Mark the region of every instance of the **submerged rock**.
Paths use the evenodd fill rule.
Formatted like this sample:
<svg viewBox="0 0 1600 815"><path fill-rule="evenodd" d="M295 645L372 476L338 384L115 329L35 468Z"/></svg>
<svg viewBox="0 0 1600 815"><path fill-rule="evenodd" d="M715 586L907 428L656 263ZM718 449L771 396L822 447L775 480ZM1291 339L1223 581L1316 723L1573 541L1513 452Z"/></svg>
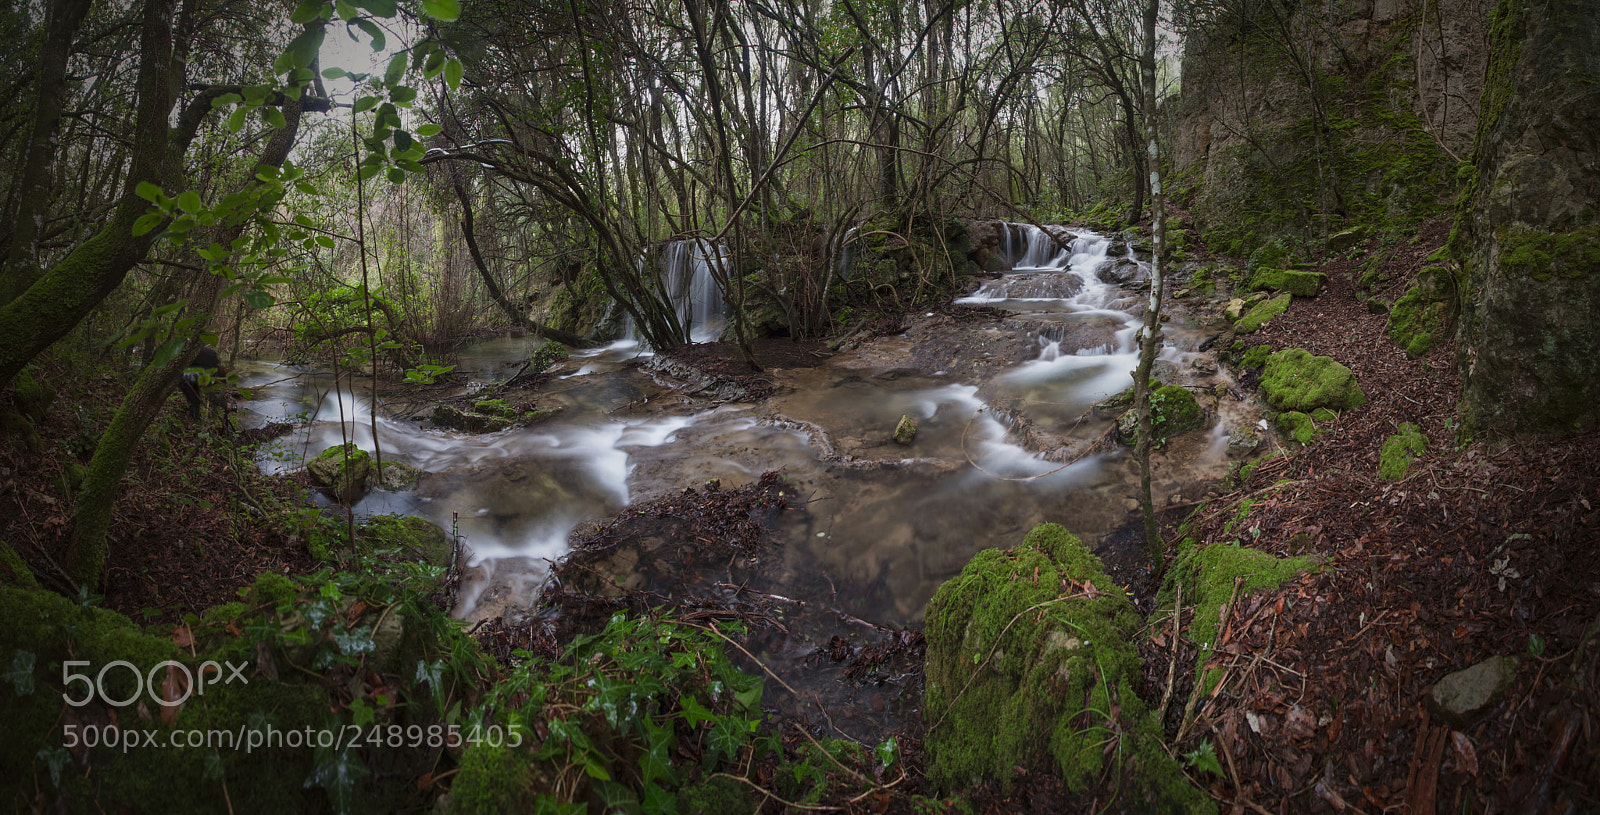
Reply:
<svg viewBox="0 0 1600 815"><path fill-rule="evenodd" d="M414 488L427 471L399 462L385 462L380 466L377 482L381 489L393 491L402 491Z"/></svg>
<svg viewBox="0 0 1600 815"><path fill-rule="evenodd" d="M1515 682L1518 660L1509 656L1496 656L1465 669L1447 675L1434 685L1427 698L1430 711L1458 730L1468 728L1502 698Z"/></svg>

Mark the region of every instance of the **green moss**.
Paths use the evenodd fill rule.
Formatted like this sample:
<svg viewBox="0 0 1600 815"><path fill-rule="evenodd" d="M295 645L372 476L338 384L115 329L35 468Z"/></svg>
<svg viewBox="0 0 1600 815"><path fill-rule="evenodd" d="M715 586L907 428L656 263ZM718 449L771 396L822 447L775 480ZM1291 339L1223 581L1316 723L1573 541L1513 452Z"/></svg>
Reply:
<svg viewBox="0 0 1600 815"><path fill-rule="evenodd" d="M1250 347L1242 356L1241 364L1244 368L1253 369L1259 369L1265 364L1267 359L1273 352L1271 346L1264 344Z"/></svg>
<svg viewBox="0 0 1600 815"><path fill-rule="evenodd" d="M1177 587L1181 584L1184 605L1195 609L1193 619L1184 636L1200 648L1196 663L1197 671L1209 660L1219 635L1219 618L1222 607L1232 599L1236 602L1255 591L1274 588L1317 565L1318 559L1313 556L1280 559L1262 551L1243 547L1235 543L1200 546L1191 544L1181 545L1163 581L1156 603L1170 611L1176 601ZM1201 678L1209 683L1203 692L1207 692L1217 679L1213 676Z"/></svg>
<svg viewBox="0 0 1600 815"><path fill-rule="evenodd" d="M1291 253L1286 242L1280 238L1276 238L1262 244L1251 253L1248 260L1248 269L1258 269L1266 267L1282 267L1290 264Z"/></svg>
<svg viewBox="0 0 1600 815"><path fill-rule="evenodd" d="M1165 385L1151 393L1151 406L1153 417L1153 437L1161 442L1202 426L1205 420L1204 414L1192 393L1186 388L1176 385Z"/></svg>
<svg viewBox="0 0 1600 815"><path fill-rule="evenodd" d="M14 587L30 589L38 589L39 585L31 570L10 545L0 540L0 585L9 585Z"/></svg>
<svg viewBox="0 0 1600 815"><path fill-rule="evenodd" d="M1337 418L1337 413L1331 409L1326 407L1319 407L1311 412L1310 417L1318 422L1326 422L1331 421Z"/></svg>
<svg viewBox="0 0 1600 815"><path fill-rule="evenodd" d="M536 794L532 764L523 752L504 746L492 747L487 742L470 744L461 759L459 772L451 787L452 811L469 815L473 813L500 813L519 810Z"/></svg>
<svg viewBox="0 0 1600 815"><path fill-rule="evenodd" d="M1286 310L1292 301L1292 294L1285 292L1278 296L1258 304L1240 318L1234 325L1234 330L1238 333L1245 334L1253 332Z"/></svg>
<svg viewBox="0 0 1600 815"><path fill-rule="evenodd" d="M910 445L915 440L917 433L917 425L914 419L908 415L902 415L892 433L892 440L896 443L902 445Z"/></svg>
<svg viewBox="0 0 1600 815"><path fill-rule="evenodd" d="M1131 686L1141 667L1130 641L1143 623L1121 589L1103 573L1099 560L1061 526L1049 523L1035 528L1016 549L981 551L958 576L942 585L928 606L925 717L930 724L926 740L930 776L943 790L965 788L988 776L1009 789L1017 770L1055 769L1070 790L1081 792L1106 775L1121 780L1123 800L1136 807L1149 804L1153 811L1210 812L1210 800L1189 785L1160 746L1159 729Z"/></svg>
<svg viewBox="0 0 1600 815"><path fill-rule="evenodd" d="M1311 416L1298 411L1288 411L1277 415L1275 422L1279 430L1283 432L1302 445L1308 445L1315 434L1315 426Z"/></svg>
<svg viewBox="0 0 1600 815"><path fill-rule="evenodd" d="M19 411L8 408L0 408L0 436L7 437L13 439L25 449L31 453L37 454L43 451L43 442L32 422Z"/></svg>
<svg viewBox="0 0 1600 815"><path fill-rule="evenodd" d="M1365 403L1366 397L1356 383L1354 375L1347 367L1326 356L1314 356L1302 349L1283 349L1269 356L1262 372L1261 388L1269 403L1276 409L1288 411L1309 411L1322 406L1340 410L1358 407Z"/></svg>
<svg viewBox="0 0 1600 815"><path fill-rule="evenodd" d="M474 412L484 415L510 419L516 417L516 412L503 398L479 400L473 403Z"/></svg>
<svg viewBox="0 0 1600 815"><path fill-rule="evenodd" d="M360 549L369 552L377 550L395 550L405 559L425 563L443 569L450 565L455 550L449 537L440 527L425 519L414 516L376 515L364 522L358 533Z"/></svg>
<svg viewBox="0 0 1600 815"><path fill-rule="evenodd" d="M545 371L555 364L568 358L569 352L566 346L551 339L542 344L531 353L528 373L539 373Z"/></svg>
<svg viewBox="0 0 1600 815"><path fill-rule="evenodd" d="M366 494L372 469L371 456L351 441L341 445L332 446L307 463L306 468L314 484L335 499L349 504L357 501Z"/></svg>
<svg viewBox="0 0 1600 815"><path fill-rule="evenodd" d="M246 596L247 602L254 606L275 606L287 602L296 596L297 590L294 582L285 576L271 572L263 572L256 579L248 590Z"/></svg>
<svg viewBox="0 0 1600 815"><path fill-rule="evenodd" d="M1437 336L1442 333L1446 325L1453 280L1446 269L1440 266L1429 266L1420 271L1414 284L1391 308L1387 322L1387 335L1413 359L1421 357L1434 347Z"/></svg>
<svg viewBox="0 0 1600 815"><path fill-rule="evenodd" d="M1403 479L1407 470L1416 457L1424 451L1429 441L1413 423L1401 423L1397 433L1385 441L1380 454L1379 478L1395 481Z"/></svg>
<svg viewBox="0 0 1600 815"><path fill-rule="evenodd" d="M35 379L29 370L23 369L14 378L14 402L18 411L36 425L43 421L56 397L55 389Z"/></svg>
<svg viewBox="0 0 1600 815"><path fill-rule="evenodd" d="M1562 233L1553 233L1540 229L1518 225L1502 226L1496 233L1501 267L1509 271L1528 275L1538 280L1548 280L1552 275L1570 279L1582 279L1600 268L1600 224L1593 224Z"/></svg>
<svg viewBox="0 0 1600 815"><path fill-rule="evenodd" d="M1286 291L1297 297L1313 297L1319 294L1326 282L1326 274L1321 272L1289 270L1269 267L1262 267L1256 271L1249 284L1250 289L1261 290Z"/></svg>
<svg viewBox="0 0 1600 815"><path fill-rule="evenodd" d="M746 815L760 810L759 802L755 800L750 787L731 778L720 776L708 779L703 783L684 789L678 797L678 808L680 812L708 815Z"/></svg>
<svg viewBox="0 0 1600 815"><path fill-rule="evenodd" d="M1191 288L1198 294L1210 294L1216 290L1213 267L1207 266L1195 272L1190 281Z"/></svg>

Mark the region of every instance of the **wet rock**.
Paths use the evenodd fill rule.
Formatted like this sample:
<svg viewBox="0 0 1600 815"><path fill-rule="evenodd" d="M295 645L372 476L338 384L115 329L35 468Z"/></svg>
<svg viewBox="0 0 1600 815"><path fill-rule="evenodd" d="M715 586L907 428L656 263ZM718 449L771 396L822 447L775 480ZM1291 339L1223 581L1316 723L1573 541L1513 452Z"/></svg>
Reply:
<svg viewBox="0 0 1600 815"><path fill-rule="evenodd" d="M1509 656L1496 656L1465 669L1449 674L1434 685L1427 698L1430 711L1456 729L1467 729L1492 708L1515 682L1518 660Z"/></svg>
<svg viewBox="0 0 1600 815"><path fill-rule="evenodd" d="M1218 366L1216 360L1208 356L1201 356L1193 358L1190 362L1190 367L1194 369L1197 373L1203 376L1207 376L1215 374L1218 370Z"/></svg>
<svg viewBox="0 0 1600 815"><path fill-rule="evenodd" d="M1230 435L1227 445L1227 455L1233 458L1241 458L1255 451L1261 442L1255 426L1243 425L1234 429Z"/></svg>
<svg viewBox="0 0 1600 815"><path fill-rule="evenodd" d="M372 468L372 462L369 454L351 442L329 448L307 464L306 468L313 484L334 499L346 504L353 504L366 495L370 488L369 484Z"/></svg>
<svg viewBox="0 0 1600 815"><path fill-rule="evenodd" d="M892 435L892 440L901 445L910 445L915 439L917 432L917 426L914 420L908 415L902 415Z"/></svg>
<svg viewBox="0 0 1600 815"><path fill-rule="evenodd" d="M503 430L511 425L511 420L502 417L486 415L475 412L464 411L449 405L438 405L431 415L432 422L437 426L461 430L474 433L485 433Z"/></svg>
<svg viewBox="0 0 1600 815"><path fill-rule="evenodd" d="M1198 428L1205 424L1205 415L1191 391L1175 384L1158 387L1151 395L1152 425L1152 437L1159 448L1169 439ZM1118 432L1121 439L1130 444L1134 443L1137 433L1137 414L1130 410L1118 419Z"/></svg>
<svg viewBox="0 0 1600 815"><path fill-rule="evenodd" d="M1091 408L1095 413L1103 415L1119 415L1127 411L1133 405L1133 389L1131 386L1121 392L1107 397L1093 404Z"/></svg>
<svg viewBox="0 0 1600 815"><path fill-rule="evenodd" d="M414 488L427 471L399 462L384 462L380 468L377 483L379 488L392 491L402 491Z"/></svg>
<svg viewBox="0 0 1600 815"><path fill-rule="evenodd" d="M1127 286L1147 280L1149 276L1148 268L1134 260L1124 257L1120 257L1113 260L1109 260L1098 269L1096 274L1104 282Z"/></svg>

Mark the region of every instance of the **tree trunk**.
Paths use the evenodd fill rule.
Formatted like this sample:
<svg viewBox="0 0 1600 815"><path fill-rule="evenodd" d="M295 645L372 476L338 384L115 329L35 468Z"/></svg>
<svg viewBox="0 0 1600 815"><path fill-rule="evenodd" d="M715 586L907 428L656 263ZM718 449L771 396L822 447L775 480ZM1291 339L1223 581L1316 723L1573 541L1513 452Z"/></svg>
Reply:
<svg viewBox="0 0 1600 815"><path fill-rule="evenodd" d="M1141 98L1152 201L1152 267L1150 300L1139 335L1140 357L1134 384L1134 408L1138 420L1135 453L1140 465L1140 501L1145 541L1151 561L1159 573L1164 561L1164 547L1157 526L1151 488L1151 470L1150 457L1153 438L1153 420L1149 385L1150 375L1161 338L1160 329L1163 292L1164 196L1161 186L1157 102L1155 45L1159 0L1147 0L1143 20L1144 49L1141 57L1142 91Z"/></svg>
<svg viewBox="0 0 1600 815"><path fill-rule="evenodd" d="M224 277L209 270L194 272L198 279L184 315L197 318L181 351L165 364L147 366L124 398L96 448L74 510L72 536L67 557L69 575L82 586L99 588L107 558L107 536L119 484L141 436L159 413L171 391L200 348L200 336L215 311ZM301 114L301 104L293 101L283 107L286 125L270 138L258 165L281 166L294 143ZM215 242L228 247L250 224L246 223L223 230Z"/></svg>

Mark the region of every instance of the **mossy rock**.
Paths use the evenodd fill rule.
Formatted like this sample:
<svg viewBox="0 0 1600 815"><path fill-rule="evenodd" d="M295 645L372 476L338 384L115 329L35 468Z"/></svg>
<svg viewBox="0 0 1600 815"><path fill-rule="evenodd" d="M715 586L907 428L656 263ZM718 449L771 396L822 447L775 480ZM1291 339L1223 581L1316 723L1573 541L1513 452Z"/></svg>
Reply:
<svg viewBox="0 0 1600 815"><path fill-rule="evenodd" d="M0 585L9 585L15 587L27 589L38 589L39 585L31 570L11 546L0 540Z"/></svg>
<svg viewBox="0 0 1600 815"><path fill-rule="evenodd" d="M1308 445L1316 433L1315 424L1311 416L1298 411L1288 411L1278 415L1274 421L1280 431L1302 445Z"/></svg>
<svg viewBox="0 0 1600 815"><path fill-rule="evenodd" d="M1260 386L1269 403L1278 410L1308 412L1321 407L1343 410L1362 406L1366 399L1349 368L1329 357L1312 355L1303 349L1291 348L1271 354L1264 365Z"/></svg>
<svg viewBox="0 0 1600 815"><path fill-rule="evenodd" d="M1422 283L1419 275L1419 284L1412 287L1394 303L1389 312L1386 328L1389 338L1397 345L1406 351L1408 358L1415 359L1421 357L1434 347L1445 326L1448 310L1447 304L1436 295L1430 293L1430 288Z"/></svg>
<svg viewBox="0 0 1600 815"><path fill-rule="evenodd" d="M1150 395L1152 415L1152 440L1156 447L1163 446L1170 439L1205 425L1205 415L1192 393L1186 388L1174 384L1157 387ZM1137 438L1137 415L1131 410L1122 415L1118 422L1118 430L1121 438L1131 443Z"/></svg>
<svg viewBox="0 0 1600 815"><path fill-rule="evenodd" d="M422 477L430 473L424 470L405 463L385 461L380 468L377 483L381 489L392 491L403 491L415 488Z"/></svg>
<svg viewBox="0 0 1600 815"><path fill-rule="evenodd" d="M44 444L33 423L18 410L7 408L0 408L0 436L11 438L29 452L35 454L43 452Z"/></svg>
<svg viewBox="0 0 1600 815"><path fill-rule="evenodd" d="M1327 241L1327 248L1330 253L1342 253L1354 248L1367 238L1367 230L1363 227L1357 227L1331 235Z"/></svg>
<svg viewBox="0 0 1600 815"><path fill-rule="evenodd" d="M369 483L373 468L370 454L350 442L329 448L307 463L306 468L314 485L334 499L346 504L354 504L366 495L370 487Z"/></svg>
<svg viewBox="0 0 1600 815"><path fill-rule="evenodd" d="M44 383L39 381L27 370L21 370L13 377L14 391L13 399L18 411L35 425L42 423L57 395L55 389Z"/></svg>
<svg viewBox="0 0 1600 815"><path fill-rule="evenodd" d="M1164 578L1157 600L1157 619L1163 613L1170 614L1180 585L1184 604L1195 609L1192 625L1185 632L1186 638L1199 647L1195 668L1200 671L1217 647L1221 607L1232 599L1237 604L1252 592L1273 588L1319 565L1315 555L1280 559L1266 552L1241 546L1236 542L1201 546L1190 540L1181 545ZM1205 684L1202 692L1209 692L1218 680L1220 671L1212 669L1201 673L1199 680ZM1229 527L1242 527L1248 515L1250 502L1245 500Z"/></svg>
<svg viewBox="0 0 1600 815"><path fill-rule="evenodd" d="M1561 232L1551 232L1521 224L1501 227L1495 233L1501 265L1506 271L1531 277L1539 282L1548 281L1554 276L1573 280L1586 278L1600 268L1600 224L1592 224Z"/></svg>
<svg viewBox="0 0 1600 815"><path fill-rule="evenodd" d="M1280 238L1276 238L1262 244L1249 254L1248 264L1249 268L1256 269L1267 267L1274 267L1279 268L1289 265L1291 258L1291 253L1286 242Z"/></svg>
<svg viewBox="0 0 1600 815"><path fill-rule="evenodd" d="M1209 798L1191 786L1160 744L1160 729L1132 687L1142 668L1132 640L1144 623L1120 587L1104 574L1100 561L1059 524L1037 526L1016 549L980 551L957 577L943 584L927 607L924 716L929 726L925 740L929 777L943 790L967 789L988 777L1009 790L1020 770L1057 772L1069 790L1082 793L1107 775L1108 756L1118 756L1119 767L1108 776L1121 785L1119 800L1135 810L1200 813L1215 811Z"/></svg>
<svg viewBox="0 0 1600 815"><path fill-rule="evenodd" d="M367 519L359 533L363 546L369 549L397 549L407 559L425 563L443 569L451 565L455 550L448 534L437 525L420 517L410 516L380 515Z"/></svg>
<svg viewBox="0 0 1600 815"><path fill-rule="evenodd" d="M917 423L908 415L902 415L899 420L892 434L892 440L896 443L902 445L909 445L913 443L917 434Z"/></svg>
<svg viewBox="0 0 1600 815"><path fill-rule="evenodd" d="M491 399L479 400L473 403L473 412L484 416L514 420L518 412L508 404L505 399Z"/></svg>
<svg viewBox="0 0 1600 815"><path fill-rule="evenodd" d="M542 344L532 352L527 373L539 373L568 358L569 354L568 348L560 342L549 340Z"/></svg>
<svg viewBox="0 0 1600 815"><path fill-rule="evenodd" d="M1256 345L1246 350L1241 359L1241 366L1248 369L1261 369L1265 364L1267 359L1273 352L1270 345Z"/></svg>
<svg viewBox="0 0 1600 815"><path fill-rule="evenodd" d="M1411 464L1426 448L1428 440L1414 424L1408 422L1400 425L1396 434L1385 441L1380 454L1379 477L1386 480L1397 481L1404 477Z"/></svg>
<svg viewBox="0 0 1600 815"><path fill-rule="evenodd" d="M1098 414L1114 416L1121 415L1132 407L1134 398L1133 387L1131 386L1118 393L1108 396L1091 405L1091 410Z"/></svg>
<svg viewBox="0 0 1600 815"><path fill-rule="evenodd" d="M1286 310L1292 301L1293 295L1287 291L1278 296L1259 303L1246 312L1233 326L1235 332L1242 334L1252 333Z"/></svg>
<svg viewBox="0 0 1600 815"><path fill-rule="evenodd" d="M1321 272L1291 270L1267 267L1257 270L1248 287L1258 290L1265 289L1288 292L1297 297L1313 297L1319 294L1326 283L1327 275Z"/></svg>
<svg viewBox="0 0 1600 815"><path fill-rule="evenodd" d="M510 418L487 415L480 413L462 410L449 405L437 405L430 417L434 425L474 433L488 433L503 430L511 426L513 422Z"/></svg>

